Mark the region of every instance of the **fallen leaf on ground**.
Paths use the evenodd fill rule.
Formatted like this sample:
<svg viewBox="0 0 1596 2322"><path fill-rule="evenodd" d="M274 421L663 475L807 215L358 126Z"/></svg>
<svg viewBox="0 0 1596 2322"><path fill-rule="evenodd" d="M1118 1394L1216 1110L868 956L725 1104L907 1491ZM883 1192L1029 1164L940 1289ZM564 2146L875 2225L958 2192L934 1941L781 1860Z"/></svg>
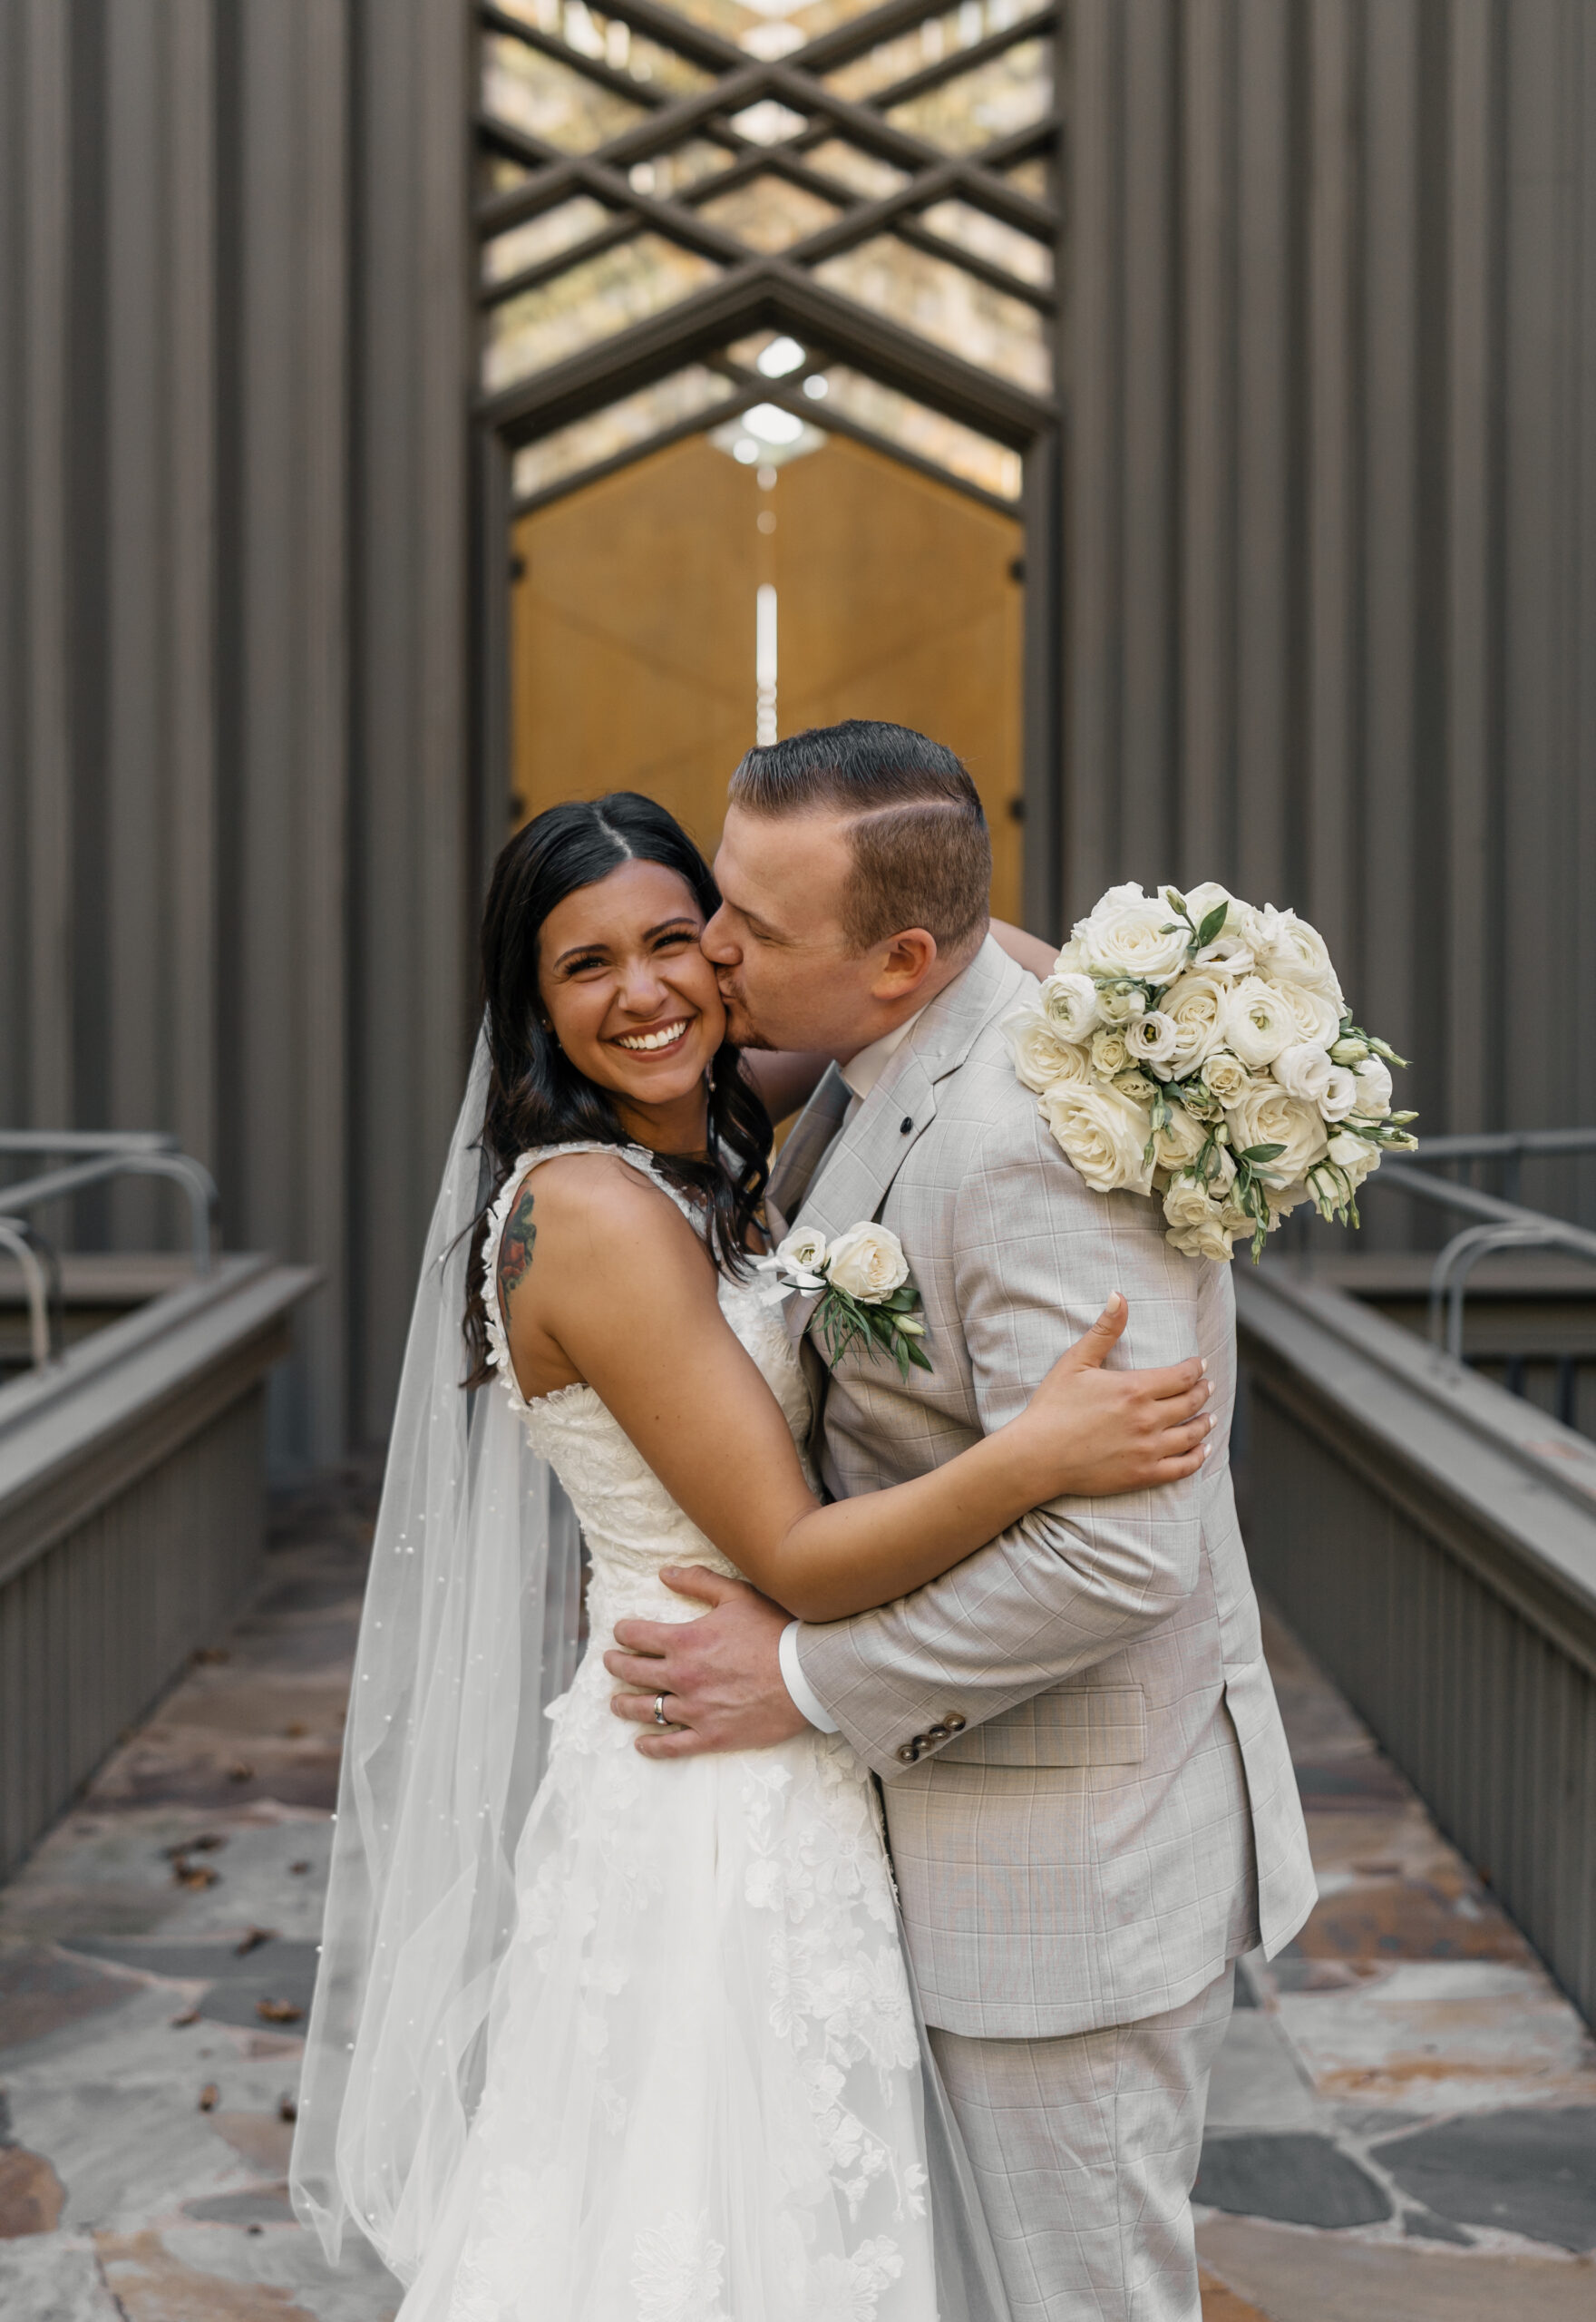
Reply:
<svg viewBox="0 0 1596 2322"><path fill-rule="evenodd" d="M265 2021L271 2023L291 2023L300 2021L304 2011L292 2002L281 1999L263 1997L256 2002L256 2013Z"/></svg>
<svg viewBox="0 0 1596 2322"><path fill-rule="evenodd" d="M185 2028L193 2024L200 2020L200 2011L198 2007L192 2007L169 2020L172 2028Z"/></svg>
<svg viewBox="0 0 1596 2322"><path fill-rule="evenodd" d="M235 1946L235 1956L246 1956L270 1941L276 1939L277 1931L274 1929L264 1929L257 1927L250 1928Z"/></svg>
<svg viewBox="0 0 1596 2322"><path fill-rule="evenodd" d="M219 2101L219 2092L217 2083L211 2083L205 2085L200 2092L198 2102L198 2108L202 2112L209 2112L214 2110Z"/></svg>
<svg viewBox="0 0 1596 2322"><path fill-rule="evenodd" d="M228 1779L235 1782L244 1782L254 1779L254 1769L248 1762L240 1760L230 1766L228 1771Z"/></svg>

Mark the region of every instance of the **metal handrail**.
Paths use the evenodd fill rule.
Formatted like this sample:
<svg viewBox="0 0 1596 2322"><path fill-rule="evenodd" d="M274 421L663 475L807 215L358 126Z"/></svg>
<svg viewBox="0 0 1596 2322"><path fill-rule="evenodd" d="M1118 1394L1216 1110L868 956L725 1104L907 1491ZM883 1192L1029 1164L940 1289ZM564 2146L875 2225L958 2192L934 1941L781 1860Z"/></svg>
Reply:
<svg viewBox="0 0 1596 2322"><path fill-rule="evenodd" d="M73 1153L166 1152L178 1150L179 1140L172 1132L141 1132L69 1131L0 1128L0 1153L64 1155Z"/></svg>
<svg viewBox="0 0 1596 2322"><path fill-rule="evenodd" d="M1596 1151L1596 1127L1566 1128L1431 1136L1423 1137L1420 1148L1425 1160L1501 1160L1505 1199L1517 1202L1523 1159Z"/></svg>
<svg viewBox="0 0 1596 2322"><path fill-rule="evenodd" d="M181 1184L189 1196L195 1270L202 1275L210 1272L219 1219L219 1196L213 1179L199 1162L176 1151L143 1148L102 1151L95 1156L0 1189L0 1219L18 1225L21 1213L117 1176L139 1175L162 1177Z"/></svg>
<svg viewBox="0 0 1596 2322"><path fill-rule="evenodd" d="M1545 1246L1556 1240L1542 1226L1499 1222L1465 1227L1443 1247L1432 1270L1429 1289L1429 1330L1430 1341L1461 1361L1464 1351L1464 1302L1469 1276L1482 1259L1494 1251L1513 1247ZM1443 1305L1446 1310L1443 1330Z"/></svg>
<svg viewBox="0 0 1596 2322"><path fill-rule="evenodd" d="M1440 1316L1443 1297L1449 1299L1445 1350L1461 1361L1463 1347L1463 1306L1468 1276L1477 1263L1493 1250L1514 1246L1554 1246L1567 1249L1596 1263L1596 1234L1513 1203L1429 1175L1410 1163L1387 1160L1366 1180L1361 1191L1381 1185L1478 1218L1484 1222L1457 1234L1442 1248L1432 1272L1429 1288L1429 1329L1432 1341L1441 1344ZM1542 1132L1545 1135L1581 1135L1584 1132Z"/></svg>
<svg viewBox="0 0 1596 2322"><path fill-rule="evenodd" d="M28 1302L30 1321L30 1353L34 1368L43 1368L50 1362L54 1350L51 1324L51 1294L52 1279L59 1299L59 1271L49 1245L25 1223L0 1217L0 1247L11 1253L21 1268ZM40 1253L42 1247L51 1261L51 1278L47 1278Z"/></svg>

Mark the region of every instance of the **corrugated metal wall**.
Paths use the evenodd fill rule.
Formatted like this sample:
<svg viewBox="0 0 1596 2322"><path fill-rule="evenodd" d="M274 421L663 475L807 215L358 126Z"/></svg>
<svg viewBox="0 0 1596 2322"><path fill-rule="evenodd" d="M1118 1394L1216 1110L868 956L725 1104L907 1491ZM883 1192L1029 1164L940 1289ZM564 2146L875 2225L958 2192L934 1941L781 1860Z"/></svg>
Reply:
<svg viewBox="0 0 1596 2322"><path fill-rule="evenodd" d="M321 1459L384 1427L416 1255L457 1096L467 1028L472 811L467 775L468 9L452 0L15 0L0 11L0 1119L19 1124L171 1127L219 1174L229 1242L312 1261L326 1272L274 1420L280 1452ZM155 1196L128 1192L121 1230L147 1231Z"/></svg>
<svg viewBox="0 0 1596 2322"><path fill-rule="evenodd" d="M1066 788L1059 882L1071 916L1114 877L1225 877L1251 898L1294 902L1325 929L1354 1000L1416 1064L1404 1085L1433 1129L1555 1125L1596 1119L1596 12L1588 0L1072 0L1066 34L1068 134Z"/></svg>

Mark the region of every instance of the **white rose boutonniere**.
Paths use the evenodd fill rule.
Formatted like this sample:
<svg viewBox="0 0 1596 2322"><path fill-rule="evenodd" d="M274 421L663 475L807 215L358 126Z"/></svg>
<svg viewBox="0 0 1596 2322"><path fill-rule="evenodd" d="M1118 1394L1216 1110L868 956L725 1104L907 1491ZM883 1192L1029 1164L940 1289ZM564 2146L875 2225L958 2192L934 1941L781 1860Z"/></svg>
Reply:
<svg viewBox="0 0 1596 2322"><path fill-rule="evenodd" d="M775 1272L784 1289L820 1293L809 1323L832 1369L855 1344L861 1342L872 1360L883 1353L891 1356L906 1382L911 1366L929 1371L933 1368L921 1342L926 1335L920 1293L910 1280L909 1265L900 1240L890 1228L865 1220L830 1241L813 1229L795 1231L771 1255L754 1262L759 1270Z"/></svg>

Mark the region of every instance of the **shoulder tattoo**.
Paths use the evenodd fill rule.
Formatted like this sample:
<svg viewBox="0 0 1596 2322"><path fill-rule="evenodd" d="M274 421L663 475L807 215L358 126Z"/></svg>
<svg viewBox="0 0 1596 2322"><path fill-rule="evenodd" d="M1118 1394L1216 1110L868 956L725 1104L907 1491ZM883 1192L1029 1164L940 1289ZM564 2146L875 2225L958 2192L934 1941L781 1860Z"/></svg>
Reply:
<svg viewBox="0 0 1596 2322"><path fill-rule="evenodd" d="M525 1277L532 1262L536 1235L533 1197L530 1185L521 1190L501 1236L498 1265L498 1282L501 1303L506 1303Z"/></svg>

